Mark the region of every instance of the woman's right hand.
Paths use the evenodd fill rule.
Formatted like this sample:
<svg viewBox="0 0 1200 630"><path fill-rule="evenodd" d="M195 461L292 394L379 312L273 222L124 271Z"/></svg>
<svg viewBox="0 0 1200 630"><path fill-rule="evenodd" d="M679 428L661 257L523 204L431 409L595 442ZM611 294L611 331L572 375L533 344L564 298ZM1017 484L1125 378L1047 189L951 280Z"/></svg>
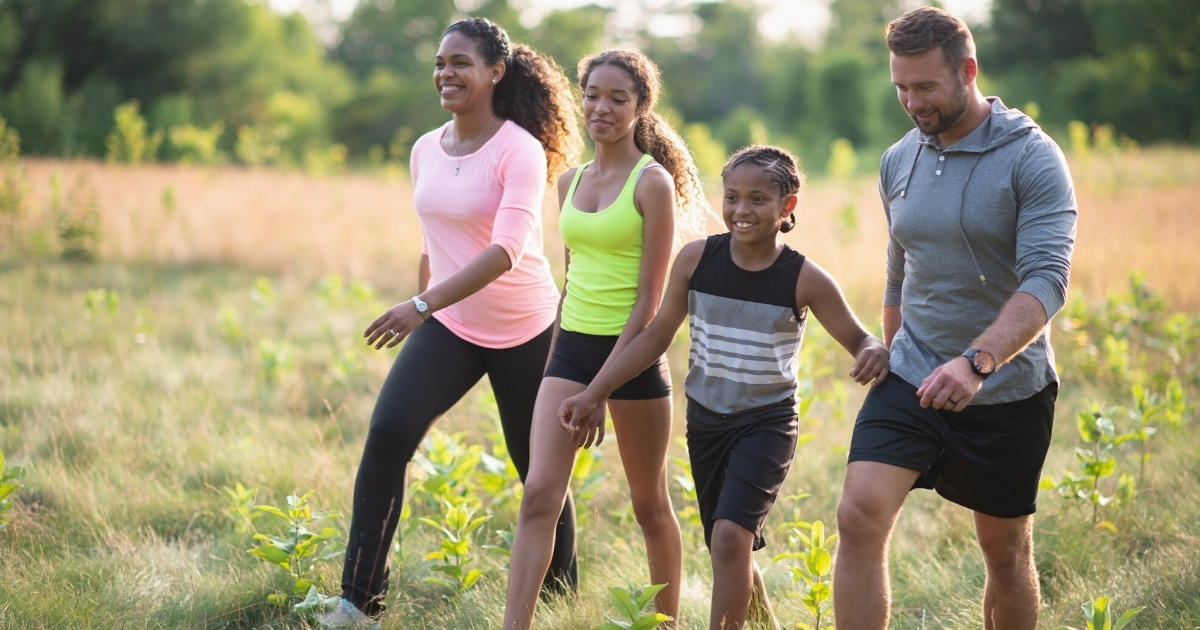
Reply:
<svg viewBox="0 0 1200 630"><path fill-rule="evenodd" d="M374 345L376 350L386 347L391 348L398 344L425 321L410 299L394 306L379 317L364 331L363 336L367 338L367 345Z"/></svg>
<svg viewBox="0 0 1200 630"><path fill-rule="evenodd" d="M561 427L570 434L576 447L589 448L594 442L596 446L600 445L604 438L605 406L591 396L586 392L567 398L560 407L558 416Z"/></svg>

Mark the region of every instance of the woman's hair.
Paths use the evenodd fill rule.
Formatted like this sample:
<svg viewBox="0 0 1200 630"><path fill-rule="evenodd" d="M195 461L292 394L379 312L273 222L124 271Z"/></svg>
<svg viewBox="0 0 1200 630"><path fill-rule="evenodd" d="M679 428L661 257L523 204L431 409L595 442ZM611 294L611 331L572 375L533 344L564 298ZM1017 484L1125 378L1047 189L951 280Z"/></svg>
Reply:
<svg viewBox="0 0 1200 630"><path fill-rule="evenodd" d="M548 164L548 179L552 182L571 165L578 161L583 145L578 125L579 113L567 79L558 65L551 59L540 55L528 46L511 43L504 29L484 18L466 18L453 23L444 32L442 37L457 32L473 39L487 64L505 63L506 71L496 87L493 96L493 108L497 116L514 122L538 139L544 148Z"/></svg>
<svg viewBox="0 0 1200 630"><path fill-rule="evenodd" d="M735 169L744 165L752 165L760 168L779 189L782 196L798 195L806 184L806 176L799 166L797 158L785 149L767 145L751 145L733 153L720 171L723 180ZM789 216L790 221L781 225L780 232L789 232L796 224L795 211Z"/></svg>
<svg viewBox="0 0 1200 630"><path fill-rule="evenodd" d="M658 100L661 88L660 72L654 62L642 53L628 50L612 49L581 59L578 66L579 87L585 91L591 72L600 66L611 65L622 69L634 82L638 98L638 118L634 131L634 140L636 147L662 165L673 177L676 196L676 245L682 244L691 236L705 234L708 214L712 211L705 197L699 174L691 154L683 140L667 121L652 111Z"/></svg>

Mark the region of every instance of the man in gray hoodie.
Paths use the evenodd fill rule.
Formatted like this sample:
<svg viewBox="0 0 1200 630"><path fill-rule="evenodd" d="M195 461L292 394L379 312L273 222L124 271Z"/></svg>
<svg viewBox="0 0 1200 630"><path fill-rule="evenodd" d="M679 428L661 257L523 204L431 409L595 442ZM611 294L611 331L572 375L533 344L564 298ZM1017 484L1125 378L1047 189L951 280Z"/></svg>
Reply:
<svg viewBox="0 0 1200 630"><path fill-rule="evenodd" d="M1049 340L1049 321L1064 303L1075 234L1077 208L1069 171L1061 150L1029 117L978 91L973 39L964 22L939 9L926 7L907 12L886 27L892 78L900 101L917 126L883 155L880 191L890 231L883 322L884 336L891 349L891 376L869 392L856 421L838 516L840 541L835 574L836 624L839 630L886 629L891 605L886 552L893 525L910 488L933 488L944 498L972 510L987 572L983 606L984 629L1035 628L1040 600L1032 546L1032 522L1041 470L1050 441L1058 379Z"/></svg>

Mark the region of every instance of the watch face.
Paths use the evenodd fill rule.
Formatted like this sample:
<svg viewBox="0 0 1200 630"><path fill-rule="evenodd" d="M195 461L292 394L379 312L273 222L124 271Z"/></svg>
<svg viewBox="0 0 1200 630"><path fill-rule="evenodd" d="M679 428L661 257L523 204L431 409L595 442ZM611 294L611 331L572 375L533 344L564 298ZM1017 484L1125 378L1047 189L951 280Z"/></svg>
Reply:
<svg viewBox="0 0 1200 630"><path fill-rule="evenodd" d="M996 367L996 362L994 356L988 352L980 350L975 353L972 359L973 366L975 371L980 374L990 374L994 372Z"/></svg>

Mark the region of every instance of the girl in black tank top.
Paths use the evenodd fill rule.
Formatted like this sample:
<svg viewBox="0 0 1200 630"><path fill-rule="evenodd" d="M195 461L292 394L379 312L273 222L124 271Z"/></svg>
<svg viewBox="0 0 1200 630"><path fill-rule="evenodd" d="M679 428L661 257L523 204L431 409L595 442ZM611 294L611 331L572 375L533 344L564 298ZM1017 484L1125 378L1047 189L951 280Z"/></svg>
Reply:
<svg viewBox="0 0 1200 630"><path fill-rule="evenodd" d="M742 627L755 589L768 615L771 609L751 552L763 546L762 528L790 466L796 442L795 390L798 354L809 309L833 337L857 360L849 375L863 385L887 375L888 353L882 342L870 335L851 311L832 276L778 239L778 233L791 231L803 177L790 153L773 147L752 146L733 155L722 170L724 188L723 219L730 232L687 244L677 257L661 307L652 323L598 374L584 392L563 402L559 420L581 445L596 428L587 422L588 414L617 387L646 368L668 348L684 318L690 316L691 345L685 391L688 398L687 438L705 538L711 551L714 577L711 624Z"/></svg>

